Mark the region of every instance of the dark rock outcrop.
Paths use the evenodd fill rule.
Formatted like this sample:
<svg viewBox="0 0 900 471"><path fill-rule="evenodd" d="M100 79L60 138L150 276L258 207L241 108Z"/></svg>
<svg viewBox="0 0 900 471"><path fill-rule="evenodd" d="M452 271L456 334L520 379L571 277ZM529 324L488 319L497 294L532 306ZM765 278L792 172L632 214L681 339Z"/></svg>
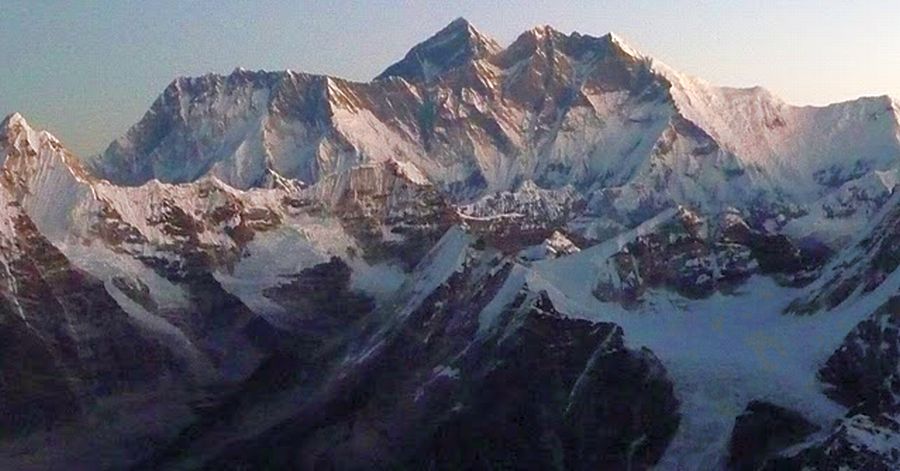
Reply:
<svg viewBox="0 0 900 471"><path fill-rule="evenodd" d="M298 379L304 398L290 417L252 437L238 439L203 461L206 469L280 468L397 469L484 469L489 468L646 469L658 461L679 425L678 403L664 367L649 350L625 347L622 329L614 324L567 318L557 310L546 293L535 293L525 286L489 320L480 318L509 279L514 266L494 249L469 247L463 266L404 313L373 313L356 331L362 336L348 342L350 353L336 352L316 369L329 373L312 381ZM197 446L229 427L220 421L195 430L190 439L179 443L147 467L169 466L195 454ZM253 386L251 396L285 386ZM261 373L250 376L257 382L269 377ZM272 377L283 381L283 373Z"/></svg>
<svg viewBox="0 0 900 471"><path fill-rule="evenodd" d="M785 448L798 443L819 429L807 420L799 413L773 404L761 401L751 401L743 413L736 418L730 444L728 465L730 469L741 471L757 471L766 460Z"/></svg>
<svg viewBox="0 0 900 471"><path fill-rule="evenodd" d="M265 290L265 295L277 302L293 314L290 330L294 336L303 334L324 337L357 320L374 309L373 300L368 296L353 291L349 288L351 271L344 261L337 257L332 257L329 261L304 270L290 279L287 283Z"/></svg>
<svg viewBox="0 0 900 471"><path fill-rule="evenodd" d="M793 286L806 284L814 278L823 260L801 249L786 236L767 234L751 227L736 213L728 211L720 215L718 224L712 227L707 220L691 210L681 207L671 220L665 222L651 233L639 235L611 258L616 276L601 279L593 292L599 300L619 302L629 308L638 305L644 292L650 288L665 287L689 298L704 298L717 291L728 292L755 273L773 275L779 283Z"/></svg>
<svg viewBox="0 0 900 471"><path fill-rule="evenodd" d="M846 406L871 413L875 413L900 407L900 296L892 298L882 306L869 318L859 323L848 335L839 349L832 354L819 372L821 380L830 386L827 391L829 396Z"/></svg>
<svg viewBox="0 0 900 471"><path fill-rule="evenodd" d="M0 251L0 339L0 438L28 433L48 427L62 420L76 417L97 398L142 387L150 387L169 374L179 374L183 367L166 347L143 333L108 293L101 282L71 266L66 257L42 236L28 217L20 213L15 203L3 209L10 219L15 234L0 234L14 239Z"/></svg>
<svg viewBox="0 0 900 471"><path fill-rule="evenodd" d="M851 415L839 421L825 437L792 456L775 458L766 463L764 469L768 471L797 470L851 470L884 471L897 470L900 464L900 425L896 413L871 416L863 414Z"/></svg>
<svg viewBox="0 0 900 471"><path fill-rule="evenodd" d="M831 356L819 372L820 379L828 385L827 394L835 400L849 407L850 411L830 429L826 435L793 455L770 460L766 469L818 469L835 470L842 469L891 470L900 468L900 400L897 374L900 369L900 338L897 333L900 313L900 297L894 296L850 332L841 346Z"/></svg>

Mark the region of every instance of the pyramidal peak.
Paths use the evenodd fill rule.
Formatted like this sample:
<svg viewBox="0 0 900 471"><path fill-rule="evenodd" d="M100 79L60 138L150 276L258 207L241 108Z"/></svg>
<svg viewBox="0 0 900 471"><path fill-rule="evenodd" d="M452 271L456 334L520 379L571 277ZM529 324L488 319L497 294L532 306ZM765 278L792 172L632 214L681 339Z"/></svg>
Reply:
<svg viewBox="0 0 900 471"><path fill-rule="evenodd" d="M5 117L0 124L0 129L4 129L4 130L19 126L23 127L28 128L30 127L24 117L18 112L13 112Z"/></svg>
<svg viewBox="0 0 900 471"><path fill-rule="evenodd" d="M493 39L477 30L468 20L461 17L454 20L429 38L413 47L400 61L390 66L377 76L376 80L392 77L400 77L412 81L423 81L428 82L447 71L454 69L469 62L492 56L501 50L499 44Z"/></svg>
<svg viewBox="0 0 900 471"><path fill-rule="evenodd" d="M458 17L452 21L439 32L456 31L465 32L474 36L480 36L485 37L474 26L473 24L463 17Z"/></svg>
<svg viewBox="0 0 900 471"><path fill-rule="evenodd" d="M53 136L46 132L38 132L30 126L23 116L19 113L15 112L4 118L0 125L0 147L7 145L18 147L29 146L27 147L37 148L42 137L45 137L54 140Z"/></svg>
<svg viewBox="0 0 900 471"><path fill-rule="evenodd" d="M473 24L463 17L458 17L433 36L433 38L450 36L455 35L462 35L470 41L475 46L483 47L492 50L489 52L495 52L501 48L496 40L478 30Z"/></svg>
<svg viewBox="0 0 900 471"><path fill-rule="evenodd" d="M51 133L45 130L35 128L27 121L23 115L18 112L14 112L6 117L0 124L0 135L11 141L25 138L30 146L36 148L44 143L48 143L55 146L61 146L60 140Z"/></svg>
<svg viewBox="0 0 900 471"><path fill-rule="evenodd" d="M79 159L72 154L57 137L45 130L33 128L20 113L12 113L0 122L0 165L9 164L9 156L23 156L27 158L22 162L37 162L42 166L58 159L67 167L82 178L88 178L82 169Z"/></svg>

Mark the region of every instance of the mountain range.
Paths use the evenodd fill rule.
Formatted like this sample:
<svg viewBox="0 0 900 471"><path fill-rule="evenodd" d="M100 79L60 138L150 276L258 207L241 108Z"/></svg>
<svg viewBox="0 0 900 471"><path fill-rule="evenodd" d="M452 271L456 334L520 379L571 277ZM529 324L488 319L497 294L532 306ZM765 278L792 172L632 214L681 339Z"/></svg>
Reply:
<svg viewBox="0 0 900 471"><path fill-rule="evenodd" d="M822 107L791 106L762 88L725 88L685 75L639 52L613 33L597 37L536 26L505 47L458 18L366 84L306 73L236 70L230 74L174 79L139 122L98 156L75 157L59 140L13 113L0 123L0 417L0 467L15 469L357 469L361 468L758 469L893 469L900 466L900 217L900 104L889 97L870 97Z"/></svg>

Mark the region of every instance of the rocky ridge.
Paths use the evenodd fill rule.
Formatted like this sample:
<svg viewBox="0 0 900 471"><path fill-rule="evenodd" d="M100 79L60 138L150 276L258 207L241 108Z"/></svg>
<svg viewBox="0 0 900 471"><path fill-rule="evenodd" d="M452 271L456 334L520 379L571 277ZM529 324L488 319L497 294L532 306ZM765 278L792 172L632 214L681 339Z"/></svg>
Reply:
<svg viewBox="0 0 900 471"><path fill-rule="evenodd" d="M791 107L762 89L726 89L683 75L636 51L615 35L594 37L538 26L504 47L458 19L367 84L292 72L236 72L174 80L139 123L100 156L80 161L52 136L13 114L0 125L0 259L0 327L3 361L0 467L36 466L226 468L253 467L488 467L532 463L563 468L788 467L896 467L897 460L894 299L900 290L896 253L898 107L890 98L867 98L826 107ZM132 424L150 404L158 423L135 436ZM759 420L776 430L767 446L750 447ZM68 443L50 455L35 450L48 439ZM734 305L754 313L719 311ZM722 372L741 371L738 382Z"/></svg>

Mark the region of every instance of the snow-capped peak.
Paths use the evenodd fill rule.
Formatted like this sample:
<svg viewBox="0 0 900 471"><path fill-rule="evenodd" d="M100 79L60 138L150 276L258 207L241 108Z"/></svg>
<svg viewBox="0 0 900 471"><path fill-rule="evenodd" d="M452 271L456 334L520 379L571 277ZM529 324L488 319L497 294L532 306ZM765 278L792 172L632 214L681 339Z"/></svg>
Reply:
<svg viewBox="0 0 900 471"><path fill-rule="evenodd" d="M0 164L5 164L4 171L11 171L9 160L11 156L16 156L18 161L26 164L30 167L34 166L36 161L40 165L45 165L50 161L60 160L67 167L71 167L81 173L80 165L77 160L61 143L56 137L47 131L33 128L20 113L13 113L0 122Z"/></svg>
<svg viewBox="0 0 900 471"><path fill-rule="evenodd" d="M490 42L495 42L484 34L479 31L473 24L463 17L458 17L446 26L444 30L454 31L458 32L461 31L465 32L468 36Z"/></svg>
<svg viewBox="0 0 900 471"><path fill-rule="evenodd" d="M17 112L14 112L4 118L2 122L0 122L0 128L7 129L16 126L28 126L27 122L21 114Z"/></svg>
<svg viewBox="0 0 900 471"><path fill-rule="evenodd" d="M532 27L523 34L530 35L540 39L548 37L551 37L554 33L558 33L558 31L548 24L543 24Z"/></svg>
<svg viewBox="0 0 900 471"><path fill-rule="evenodd" d="M566 34L548 25L540 25L522 33L505 49L496 56L495 63L504 68L510 68L535 55L542 56L553 50L555 54L568 57L574 63L579 63L584 69L593 69L597 64L597 59L615 58L620 63L633 63L651 60L631 46L619 36L614 33L608 33L600 37L573 32Z"/></svg>
<svg viewBox="0 0 900 471"><path fill-rule="evenodd" d="M537 25L521 33L505 51L506 52L522 49L533 50L551 43L556 39L560 39L567 36L548 25Z"/></svg>
<svg viewBox="0 0 900 471"><path fill-rule="evenodd" d="M0 152L8 153L14 150L28 154L33 154L45 143L59 147L59 140L49 132L34 130L21 114L16 112L7 116L0 124Z"/></svg>
<svg viewBox="0 0 900 471"><path fill-rule="evenodd" d="M607 40L611 44L616 46L616 47L628 55L635 58L644 58L648 57L632 46L618 34L614 32L609 32L601 38Z"/></svg>
<svg viewBox="0 0 900 471"><path fill-rule="evenodd" d="M416 45L406 54L402 60L392 65L379 75L376 80L392 77L401 77L411 81L424 81L428 82L447 71L469 62L492 56L501 50L497 42L493 39L481 33L465 19L460 17L455 20L426 40Z"/></svg>

